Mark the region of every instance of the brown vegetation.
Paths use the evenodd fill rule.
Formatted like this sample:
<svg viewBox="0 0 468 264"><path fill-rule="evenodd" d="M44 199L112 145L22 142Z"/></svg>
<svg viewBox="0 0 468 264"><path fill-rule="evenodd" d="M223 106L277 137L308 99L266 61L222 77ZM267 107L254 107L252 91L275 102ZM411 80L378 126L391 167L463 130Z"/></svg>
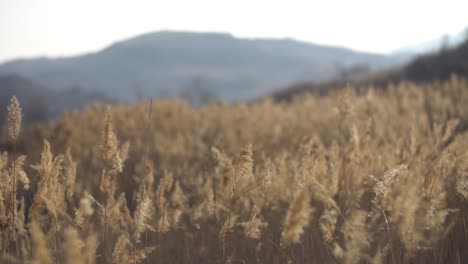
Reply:
<svg viewBox="0 0 468 264"><path fill-rule="evenodd" d="M21 128L15 120L21 120L21 110L13 98L10 110L10 130L3 133L1 141L9 141L16 147L0 156L0 263L186 263L466 263L468 259L468 132L468 82L454 78L448 82L422 86L406 83L383 90L371 89L357 93L355 88L333 91L327 97L304 96L289 103L266 100L250 105L234 105L212 104L196 110L179 101L144 102L134 105L93 106L80 113L68 113L55 122Z"/></svg>

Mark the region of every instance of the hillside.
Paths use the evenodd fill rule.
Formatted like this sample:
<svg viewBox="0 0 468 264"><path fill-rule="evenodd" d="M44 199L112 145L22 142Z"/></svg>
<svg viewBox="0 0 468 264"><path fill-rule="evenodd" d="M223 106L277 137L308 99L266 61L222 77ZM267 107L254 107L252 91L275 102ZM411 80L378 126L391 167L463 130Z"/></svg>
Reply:
<svg viewBox="0 0 468 264"><path fill-rule="evenodd" d="M405 81L411 81L417 83L430 83L434 81L442 81L450 79L453 74L462 77L468 78L468 40L454 47L417 57L404 66L396 67L392 67L357 78L340 79L326 82L300 82L290 86L281 91L274 93L273 97L280 100L285 99L289 100L295 95L307 92L317 92L321 94L328 93L331 89L340 88L349 85L354 85L362 87L371 86L385 87L389 84Z"/></svg>
<svg viewBox="0 0 468 264"><path fill-rule="evenodd" d="M464 41L468 35L468 27L462 31L452 35L445 34L435 38L415 44L401 47L392 51L392 54L396 55L401 54L420 54L418 55L436 52L445 46L447 48L453 48L459 45L464 42Z"/></svg>
<svg viewBox="0 0 468 264"><path fill-rule="evenodd" d="M421 56L415 59L407 65L398 70L398 69L369 80L370 81L374 82L374 80L379 83L391 81L398 81L407 80L417 82L430 82L434 80L448 80L452 74L454 74L465 77L468 77L468 40L453 48L442 50L434 53Z"/></svg>
<svg viewBox="0 0 468 264"><path fill-rule="evenodd" d="M98 52L73 57L24 59L12 61L0 65L0 74L20 74L44 86L59 90L74 86L78 86L88 90L98 91L110 97L131 101L142 96L184 96L189 97L200 93L209 94L211 98L217 98L229 101L249 99L271 92L276 89L297 81L323 81L332 79L344 69L357 65L367 65L372 69L393 65L402 61L402 57L386 57L381 55L359 52L339 47L324 46L301 42L290 39L240 39L227 34L213 33L170 32L165 31L147 34L116 43Z"/></svg>
<svg viewBox="0 0 468 264"><path fill-rule="evenodd" d="M94 101L104 102L108 101L105 97L97 93L93 93L85 92L78 88L56 91L48 89L25 78L17 75L9 75L5 76L0 76L0 106L2 110L9 102L10 98L14 95L19 99L25 112L24 122L39 121L44 121L50 118L58 117L61 113L65 111L79 110L90 104ZM0 111L0 118L2 121L5 117L5 111Z"/></svg>

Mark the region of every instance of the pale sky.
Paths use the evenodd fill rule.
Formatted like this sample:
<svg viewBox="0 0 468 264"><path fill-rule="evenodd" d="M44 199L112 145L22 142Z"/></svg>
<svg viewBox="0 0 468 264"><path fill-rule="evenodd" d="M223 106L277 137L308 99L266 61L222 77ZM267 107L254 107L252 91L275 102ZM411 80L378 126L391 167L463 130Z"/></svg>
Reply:
<svg viewBox="0 0 468 264"><path fill-rule="evenodd" d="M433 39L445 34L454 34L463 30L468 24L468 0L446 0L442 1L422 0L393 0L389 1L341 0L302 1L298 0L281 1L269 0L186 0L150 1L136 0L130 1L108 0L0 0L0 62L19 57L48 56L64 56L99 50L116 41L157 30L172 30L228 32L239 37L287 37L310 42L343 46L358 50L385 53L401 47Z"/></svg>

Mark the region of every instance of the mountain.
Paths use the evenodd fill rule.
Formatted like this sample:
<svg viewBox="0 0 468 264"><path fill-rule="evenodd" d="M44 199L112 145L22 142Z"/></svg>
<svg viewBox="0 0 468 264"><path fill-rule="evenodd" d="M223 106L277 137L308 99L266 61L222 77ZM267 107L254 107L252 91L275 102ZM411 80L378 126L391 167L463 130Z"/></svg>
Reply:
<svg viewBox="0 0 468 264"><path fill-rule="evenodd" d="M233 101L249 99L269 93L292 82L303 81L324 81L332 79L338 74L356 66L360 69L373 70L402 62L402 58L354 51L344 48L318 45L289 39L239 39L228 34L216 33L200 33L164 31L143 35L116 43L98 52L73 57L24 59L11 61L0 65L0 74L20 74L42 85L58 91L75 86L82 87L88 91L96 91L114 99L131 101L143 96L177 96L200 100L222 99L226 101Z"/></svg>
<svg viewBox="0 0 468 264"><path fill-rule="evenodd" d="M6 108L9 103L12 96L16 96L20 102L24 115L24 122L43 121L56 117L66 110L68 111L79 110L95 101L102 102L110 101L100 94L95 93L85 92L78 88L56 91L48 89L25 78L17 75L8 75L4 76L0 76L0 128L3 121L6 117Z"/></svg>
<svg viewBox="0 0 468 264"><path fill-rule="evenodd" d="M418 55L425 54L435 52L441 49L448 48L452 48L457 46L461 44L468 36L468 28L463 31L453 35L445 35L438 38L433 39L419 43L402 47L395 50L392 53L394 56L407 54L420 54Z"/></svg>
<svg viewBox="0 0 468 264"><path fill-rule="evenodd" d="M389 82L399 82L405 80L416 82L430 82L436 80L446 80L450 78L453 73L461 77L468 78L468 39L463 42L451 48L445 49L419 56L403 67L394 68L394 69L371 75L360 81L364 82L380 84L385 84Z"/></svg>
<svg viewBox="0 0 468 264"><path fill-rule="evenodd" d="M365 87L371 85L375 87L385 87L389 84L405 81L411 81L417 83L425 83L448 80L453 74L468 79L468 39L457 46L418 56L408 63L402 66L394 67L383 70L356 78L340 79L320 83L314 82L299 82L289 86L279 91L272 93L272 97L278 100L289 100L295 96L303 93L312 92L321 94L325 94L334 89L339 89L349 84L359 87Z"/></svg>

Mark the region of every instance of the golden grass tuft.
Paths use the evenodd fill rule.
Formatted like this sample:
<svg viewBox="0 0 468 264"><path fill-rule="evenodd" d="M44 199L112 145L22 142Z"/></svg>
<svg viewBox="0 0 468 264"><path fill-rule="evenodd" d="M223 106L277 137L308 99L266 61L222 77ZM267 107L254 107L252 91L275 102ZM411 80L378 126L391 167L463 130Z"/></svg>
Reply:
<svg viewBox="0 0 468 264"><path fill-rule="evenodd" d="M310 221L312 210L310 203L310 197L308 192L304 187L296 192L294 199L288 208L286 216L284 222L282 235L281 240L283 245L287 245L291 243L298 243L305 229L308 225Z"/></svg>
<svg viewBox="0 0 468 264"><path fill-rule="evenodd" d="M19 102L15 96L14 95L11 99L10 104L8 107L8 134L9 138L12 142L16 142L18 138L20 132L22 119L22 110L20 106Z"/></svg>

